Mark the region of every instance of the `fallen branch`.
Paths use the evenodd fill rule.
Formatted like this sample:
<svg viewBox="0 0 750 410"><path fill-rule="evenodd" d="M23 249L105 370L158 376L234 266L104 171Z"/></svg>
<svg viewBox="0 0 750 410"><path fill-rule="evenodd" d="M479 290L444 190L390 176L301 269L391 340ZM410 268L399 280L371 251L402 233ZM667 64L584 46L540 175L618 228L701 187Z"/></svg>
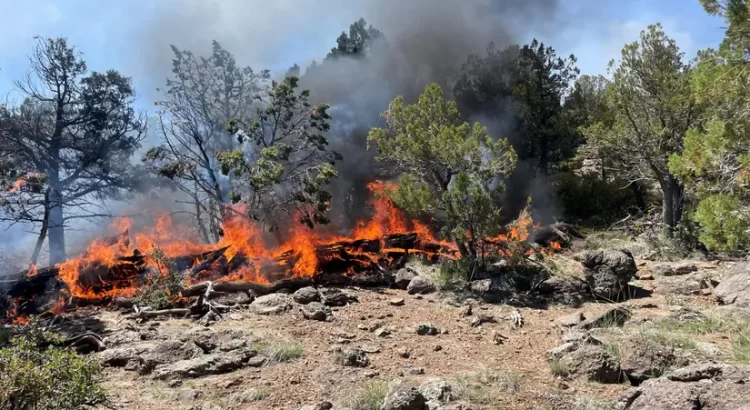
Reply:
<svg viewBox="0 0 750 410"><path fill-rule="evenodd" d="M281 290L297 290L306 286L310 286L314 283L312 278L293 278L279 281L271 284L261 284L249 282L204 282L181 289L180 293L184 297L198 296L205 293L211 286L213 292L218 292L231 293L251 291L257 295L264 295L277 292Z"/></svg>
<svg viewBox="0 0 750 410"><path fill-rule="evenodd" d="M173 308L175 309L153 310L142 310L136 313L126 316L122 319L143 319L154 318L162 316L186 316L191 313L191 310L187 308Z"/></svg>

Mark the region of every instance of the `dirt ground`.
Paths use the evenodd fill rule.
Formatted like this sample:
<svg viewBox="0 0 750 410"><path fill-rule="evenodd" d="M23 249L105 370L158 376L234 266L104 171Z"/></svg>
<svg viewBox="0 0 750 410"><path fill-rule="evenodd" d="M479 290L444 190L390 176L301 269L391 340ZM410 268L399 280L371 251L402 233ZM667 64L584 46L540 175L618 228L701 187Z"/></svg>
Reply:
<svg viewBox="0 0 750 410"><path fill-rule="evenodd" d="M279 315L263 316L240 310L213 324L211 330L242 329L263 340L280 340L298 344L302 349L301 357L290 361L186 380L179 387L120 369L107 369L105 386L111 394L112 407L126 409L283 409L296 410L303 406L328 401L334 403L334 409L341 408L355 396L395 379L402 379L417 385L436 377L462 384L469 393L470 409L604 409L631 387L626 384L601 384L578 380L563 380L552 375L545 353L559 344L562 331L558 318L576 312L583 312L589 319L611 308L612 304L590 303L578 308L555 306L544 309L520 308L525 324L518 329L505 317L515 308L469 300L460 303L449 294L411 295L401 290L347 289L360 300L348 306L333 308L333 321L323 322L304 319L297 304L292 311ZM675 302L706 308L715 304L710 296L691 296L678 300L671 296L653 295L630 303L650 303L656 307L634 309L633 321L667 315ZM363 368L343 366L337 362L335 351L339 348L363 347L368 352L369 365ZM158 321L159 332L174 334L187 333L201 326L188 320L170 319ZM471 326L471 318L460 314L471 303L475 315L488 315L498 319L497 323L485 323L477 327ZM112 331L127 325L118 313L102 311L98 316ZM434 336L419 336L414 326L431 322L442 331ZM391 332L390 336L380 337L369 329L386 326ZM652 287L653 281L640 281L639 285L647 289ZM404 299L403 306L392 306L391 299ZM405 347L411 353L407 359L400 355ZM504 343L496 344L497 333L503 336Z"/></svg>

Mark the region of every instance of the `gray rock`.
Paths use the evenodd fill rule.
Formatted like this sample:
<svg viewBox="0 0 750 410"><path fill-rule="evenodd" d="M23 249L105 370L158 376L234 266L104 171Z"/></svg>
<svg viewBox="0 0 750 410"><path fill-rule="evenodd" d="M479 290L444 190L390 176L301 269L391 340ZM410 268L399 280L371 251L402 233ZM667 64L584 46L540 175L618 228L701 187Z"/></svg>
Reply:
<svg viewBox="0 0 750 410"><path fill-rule="evenodd" d="M241 368L245 366L249 359L256 355L256 351L248 350L206 355L193 359L179 361L157 368L153 374L154 378L160 380L168 380L178 378L193 378L213 374L221 374L230 372Z"/></svg>
<svg viewBox="0 0 750 410"><path fill-rule="evenodd" d="M575 257L580 261L584 267L584 272L587 282L595 295L610 300L619 300L628 296L627 291L628 284L635 274L637 270L634 258L629 250L622 250L615 249L611 250L601 250L587 251Z"/></svg>
<svg viewBox="0 0 750 410"><path fill-rule="evenodd" d="M750 379L750 366L739 366L716 364L699 364L676 370L661 378L648 380L630 392L621 399L621 408L625 410L669 410L696 409L737 410L750 408L750 390L747 384Z"/></svg>
<svg viewBox="0 0 750 410"><path fill-rule="evenodd" d="M289 295L285 294L275 293L273 294L264 295L257 298L250 304L250 310L257 314L265 315L280 314L288 311L292 309L291 299Z"/></svg>
<svg viewBox="0 0 750 410"><path fill-rule="evenodd" d="M419 386L419 390L424 397L429 402L445 403L455 401L458 397L453 391L452 385L447 381L443 379L437 378L428 381Z"/></svg>
<svg viewBox="0 0 750 410"><path fill-rule="evenodd" d="M345 306L350 303L357 301L356 296L347 294L338 289L332 288L326 288L322 289L318 289L321 296L321 302L328 306L336 307Z"/></svg>
<svg viewBox="0 0 750 410"><path fill-rule="evenodd" d="M747 265L743 263L740 267L735 268L732 275L722 279L721 283L714 289L714 293L719 303L724 304L733 304L742 307L750 307L750 270Z"/></svg>
<svg viewBox="0 0 750 410"><path fill-rule="evenodd" d="M261 367L266 364L268 360L266 357L262 356L255 356L251 358L246 363L247 367Z"/></svg>
<svg viewBox="0 0 750 410"><path fill-rule="evenodd" d="M697 272L695 273L683 276L676 276L660 278L659 280L655 281L655 292L661 294L699 295L702 294L703 289L710 289L713 284L711 279L701 272Z"/></svg>
<svg viewBox="0 0 750 410"><path fill-rule="evenodd" d="M320 293L314 287L308 286L297 290L292 296L294 301L301 304L307 304L311 302L319 302L321 298Z"/></svg>
<svg viewBox="0 0 750 410"><path fill-rule="evenodd" d="M392 333L391 332L388 328L382 327L381 327L377 329L374 332L376 336L381 337L386 337L390 335Z"/></svg>
<svg viewBox="0 0 750 410"><path fill-rule="evenodd" d="M588 283L576 277L565 275L553 275L539 284L537 291L539 294L549 301L575 307L581 306L584 302L592 299L590 289Z"/></svg>
<svg viewBox="0 0 750 410"><path fill-rule="evenodd" d="M333 404L329 402L322 402L315 405L311 405L305 406L299 409L300 410L329 410L333 409Z"/></svg>
<svg viewBox="0 0 750 410"><path fill-rule="evenodd" d="M558 322L561 326L566 327L572 327L578 325L586 319L582 312L576 312L571 314L558 318Z"/></svg>
<svg viewBox="0 0 750 410"><path fill-rule="evenodd" d="M554 348L547 351L547 356L549 360L558 359L562 358L563 356L576 350L580 346L580 342L576 341L570 341L572 342L567 342Z"/></svg>
<svg viewBox="0 0 750 410"><path fill-rule="evenodd" d="M629 340L622 344L621 351L620 365L623 372L627 377L630 382L637 385L648 379L658 377L665 371L675 364L677 359L673 348L660 345L644 338L639 338L636 340Z"/></svg>
<svg viewBox="0 0 750 410"><path fill-rule="evenodd" d="M148 350L146 347L121 347L119 348L107 349L98 354L103 364L112 367L125 367L131 365L128 367L136 367L140 364L141 360L140 356Z"/></svg>
<svg viewBox="0 0 750 410"><path fill-rule="evenodd" d="M426 323L428 324L421 324L417 325L416 329L416 333L419 335L428 335L432 336L440 334L440 330L434 325L430 323Z"/></svg>
<svg viewBox="0 0 750 410"><path fill-rule="evenodd" d="M402 349L401 347L398 351L399 356L403 358L409 358L411 354L411 352L408 348L404 347Z"/></svg>
<svg viewBox="0 0 750 410"><path fill-rule="evenodd" d="M428 294L436 291L435 287L430 280L421 276L417 276L411 280L407 288L407 292L410 294Z"/></svg>
<svg viewBox="0 0 750 410"><path fill-rule="evenodd" d="M682 262L674 264L663 264L657 265L652 268L653 273L658 276L673 276L686 275L697 271L698 269L695 264L687 262Z"/></svg>
<svg viewBox="0 0 750 410"><path fill-rule="evenodd" d="M327 306L319 302L310 302L307 304L302 306L301 310L304 318L309 320L324 321L330 320L332 318L332 314L331 309Z"/></svg>
<svg viewBox="0 0 750 410"><path fill-rule="evenodd" d="M361 350L366 353L371 354L378 353L381 351L381 347L379 345L373 344L365 344L360 346L360 350Z"/></svg>
<svg viewBox="0 0 750 410"><path fill-rule="evenodd" d="M396 274L394 280L394 284L396 288L403 289L407 289L408 285L414 278L418 276L416 272L410 268L406 267L399 270Z"/></svg>
<svg viewBox="0 0 750 410"><path fill-rule="evenodd" d="M595 318L587 320L579 324L578 327L582 329L604 328L613 327L620 327L624 325L626 321L632 317L630 310L624 307L618 307L609 310Z"/></svg>
<svg viewBox="0 0 750 410"><path fill-rule="evenodd" d="M405 304L405 300L402 298L394 298L389 301L389 304L392 306L402 306Z"/></svg>
<svg viewBox="0 0 750 410"><path fill-rule="evenodd" d="M425 410L426 404L426 400L422 393L416 388L409 385L399 380L397 380L391 384L381 407L381 410Z"/></svg>
<svg viewBox="0 0 750 410"><path fill-rule="evenodd" d="M568 367L568 374L571 376L584 378L590 381L604 383L618 383L621 379L621 374L620 367L616 359L609 354L602 346L587 344L580 344L577 349L563 355L559 360L564 361Z"/></svg>
<svg viewBox="0 0 750 410"><path fill-rule="evenodd" d="M342 352L341 360L341 364L345 366L356 367L365 367L369 365L369 360L366 355L364 351L360 349L348 349Z"/></svg>

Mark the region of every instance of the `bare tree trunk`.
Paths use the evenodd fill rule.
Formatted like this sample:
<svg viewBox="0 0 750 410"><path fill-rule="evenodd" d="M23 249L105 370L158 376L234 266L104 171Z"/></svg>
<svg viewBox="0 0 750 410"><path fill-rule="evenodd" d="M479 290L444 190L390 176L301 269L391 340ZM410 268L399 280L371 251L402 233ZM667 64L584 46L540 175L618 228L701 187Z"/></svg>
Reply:
<svg viewBox="0 0 750 410"><path fill-rule="evenodd" d="M681 220L683 211L683 188L679 181L670 174L665 174L665 181L660 181L663 193L662 208L662 212L663 220L670 232L678 225Z"/></svg>
<svg viewBox="0 0 750 410"><path fill-rule="evenodd" d="M43 244L46 239L49 225L49 218L50 214L49 203L49 196L50 192L49 187L45 192L45 199L44 204L45 210L42 225L30 262L35 265L37 264L38 258L42 248Z"/></svg>
<svg viewBox="0 0 750 410"><path fill-rule="evenodd" d="M61 192L53 187L51 189L49 205L49 252L50 254L49 261L51 267L66 260L64 219Z"/></svg>
<svg viewBox="0 0 750 410"><path fill-rule="evenodd" d="M642 212L646 212L646 205L645 196L643 191L643 187L636 181L629 185L630 186L635 198L638 209Z"/></svg>

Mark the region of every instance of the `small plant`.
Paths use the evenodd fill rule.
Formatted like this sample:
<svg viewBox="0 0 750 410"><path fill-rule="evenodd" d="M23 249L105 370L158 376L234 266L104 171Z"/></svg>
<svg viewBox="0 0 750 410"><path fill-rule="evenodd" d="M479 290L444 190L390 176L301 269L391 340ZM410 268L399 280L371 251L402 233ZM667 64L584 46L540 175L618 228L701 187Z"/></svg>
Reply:
<svg viewBox="0 0 750 410"><path fill-rule="evenodd" d="M147 283L135 298L135 302L139 305L148 306L154 309L165 309L173 306L180 297L180 290L183 284L183 278L181 274L170 267L172 262L160 248L153 248L147 255L154 268L151 274L147 279Z"/></svg>
<svg viewBox="0 0 750 410"><path fill-rule="evenodd" d="M51 409L76 410L89 405L103 402L107 397L99 382L101 366L93 360L78 356L75 352L53 346L61 341L59 336L43 331L33 320L20 334L12 337L8 346L0 348L0 408L22 410Z"/></svg>
<svg viewBox="0 0 750 410"><path fill-rule="evenodd" d="M558 377L567 377L570 372L570 365L565 359L555 357L549 361L550 371L553 376Z"/></svg>
<svg viewBox="0 0 750 410"><path fill-rule="evenodd" d="M750 332L747 327L743 330L734 332L732 339L732 351L734 360L741 363L750 363Z"/></svg>
<svg viewBox="0 0 750 410"><path fill-rule="evenodd" d="M303 349L299 343L276 340L262 340L254 344L254 348L261 354L267 358L270 363L279 363L288 362L297 359L303 355Z"/></svg>
<svg viewBox="0 0 750 410"><path fill-rule="evenodd" d="M372 381L361 385L344 399L344 407L353 410L379 410L384 402L389 387L387 383L383 381Z"/></svg>
<svg viewBox="0 0 750 410"><path fill-rule="evenodd" d="M609 342L603 344L605 351L619 362L622 356L621 347L620 343L614 342Z"/></svg>
<svg viewBox="0 0 750 410"><path fill-rule="evenodd" d="M521 378L518 374L510 372L505 372L482 367L478 370L461 374L456 379L454 384L456 393L459 398L475 404L491 404L500 393L515 393L520 390Z"/></svg>
<svg viewBox="0 0 750 410"><path fill-rule="evenodd" d="M243 402L252 402L261 401L265 399L269 396L269 391L261 387L257 387L249 389L243 393Z"/></svg>
<svg viewBox="0 0 750 410"><path fill-rule="evenodd" d="M682 349L688 349L692 350L697 349L697 344L689 335L679 332L673 332L660 328L648 329L642 333L642 336L653 342L663 346Z"/></svg>
<svg viewBox="0 0 750 410"><path fill-rule="evenodd" d="M577 410L607 410L612 409L616 407L616 403L611 400L604 399L595 397L583 397L576 401L574 409Z"/></svg>

